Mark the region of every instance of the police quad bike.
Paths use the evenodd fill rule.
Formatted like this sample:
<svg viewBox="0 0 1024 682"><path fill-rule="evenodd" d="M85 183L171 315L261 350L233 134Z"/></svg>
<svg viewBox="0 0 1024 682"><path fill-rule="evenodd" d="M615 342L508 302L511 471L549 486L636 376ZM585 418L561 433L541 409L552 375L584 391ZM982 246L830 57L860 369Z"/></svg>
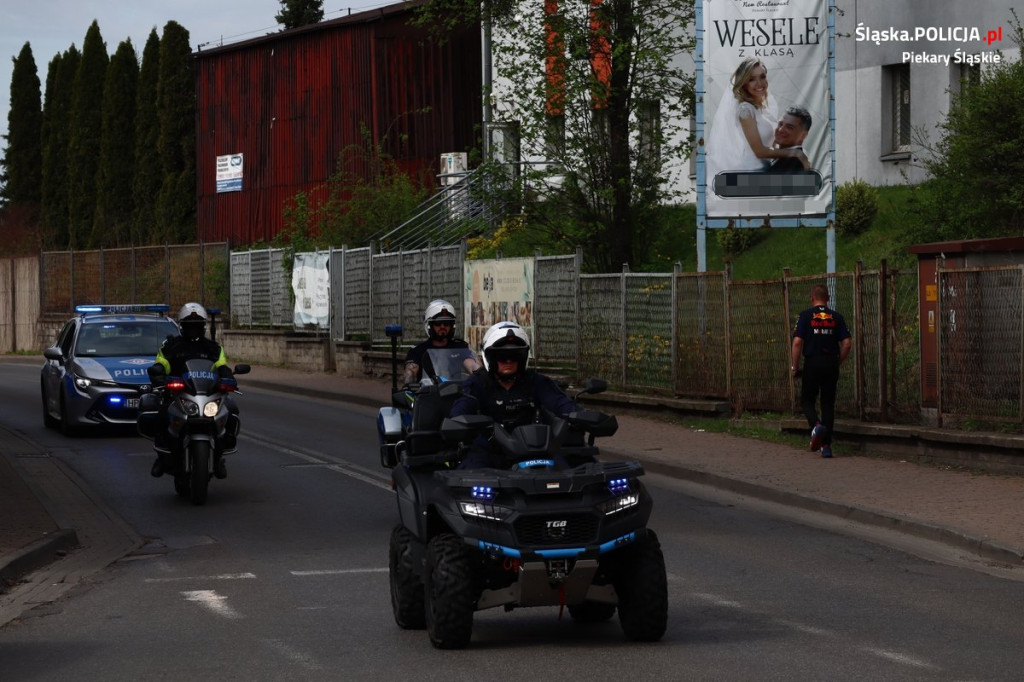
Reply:
<svg viewBox="0 0 1024 682"><path fill-rule="evenodd" d="M186 361L186 370L181 377L167 377L162 364L150 367L153 390L141 396L137 428L140 435L154 441L154 449L164 464L166 472L172 474L176 493L197 505L203 505L207 500L209 479L214 476L220 457L235 453L240 426L237 405L233 397L238 392L236 381L222 379L211 361L206 359L191 359ZM233 370L236 375L249 373L249 364L237 364ZM166 423L167 433L162 439L157 432ZM166 411L166 421L161 417L161 410Z"/></svg>
<svg viewBox="0 0 1024 682"><path fill-rule="evenodd" d="M390 451L382 449L382 462L391 467L401 521L392 531L389 550L391 600L396 623L405 630L426 628L433 646L443 649L463 648L470 643L474 612L486 609L549 606L567 607L572 619L582 622L608 621L617 612L625 637L638 641L656 641L663 636L667 623L667 581L663 555L656 533L646 527L653 501L639 478L645 473L639 462L598 462L594 438L613 435L617 427L616 417L582 409L561 419L545 411L536 422L508 429L485 416L469 415L443 420L435 429L419 412L434 410L421 393L412 407L412 425ZM466 443L489 430L509 462L509 469L462 470L455 468L458 457L446 442ZM576 396L605 390L605 382L591 379ZM442 404L457 394L457 386L441 385L437 397Z"/></svg>

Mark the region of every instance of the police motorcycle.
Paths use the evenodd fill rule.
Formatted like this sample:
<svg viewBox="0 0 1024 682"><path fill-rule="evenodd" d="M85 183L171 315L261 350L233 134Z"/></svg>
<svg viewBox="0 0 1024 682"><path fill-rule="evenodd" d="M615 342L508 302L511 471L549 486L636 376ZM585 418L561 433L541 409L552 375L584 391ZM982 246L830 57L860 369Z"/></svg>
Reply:
<svg viewBox="0 0 1024 682"><path fill-rule="evenodd" d="M390 467L401 520L392 530L389 546L389 577L394 620L403 629L426 629L433 646L442 649L464 648L471 640L474 612L487 609L556 606L578 622L601 622L617 616L626 638L637 641L657 641L667 627L667 580L663 555L656 533L646 527L654 503L640 479L645 472L639 462L599 462L595 438L613 435L617 428L616 417L581 408L563 419L540 409L534 422L509 429L480 414L443 418L459 393L459 386L447 382L438 388L436 398L417 394L407 428L393 418L382 425L382 465ZM461 449L480 434L490 432L506 457L508 469L458 470ZM592 378L574 397L605 391L607 383ZM409 404L404 392L394 396L396 409Z"/></svg>
<svg viewBox="0 0 1024 682"><path fill-rule="evenodd" d="M139 434L154 441L154 450L164 460L166 470L172 474L176 493L197 505L206 503L209 481L217 472L220 458L236 452L240 423L234 394L239 393L235 380L221 378L209 359L191 359L186 362L186 371L179 377L167 376L163 366L155 365L149 369L153 390L141 396L137 426ZM235 375L250 373L250 365L239 363L232 369ZM161 409L166 411L167 438L158 438L157 430L166 422L161 415ZM161 447L161 443L169 444L168 448Z"/></svg>

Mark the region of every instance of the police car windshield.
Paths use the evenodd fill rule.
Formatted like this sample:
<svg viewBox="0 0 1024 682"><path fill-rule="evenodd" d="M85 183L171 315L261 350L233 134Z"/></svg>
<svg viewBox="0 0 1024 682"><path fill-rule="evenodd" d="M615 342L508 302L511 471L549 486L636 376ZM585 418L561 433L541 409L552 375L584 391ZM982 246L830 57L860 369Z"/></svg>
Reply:
<svg viewBox="0 0 1024 682"><path fill-rule="evenodd" d="M168 335L175 335L179 332L172 322L163 320L142 322L96 322L83 324L76 344L75 356L85 357L150 356L155 357L161 345Z"/></svg>

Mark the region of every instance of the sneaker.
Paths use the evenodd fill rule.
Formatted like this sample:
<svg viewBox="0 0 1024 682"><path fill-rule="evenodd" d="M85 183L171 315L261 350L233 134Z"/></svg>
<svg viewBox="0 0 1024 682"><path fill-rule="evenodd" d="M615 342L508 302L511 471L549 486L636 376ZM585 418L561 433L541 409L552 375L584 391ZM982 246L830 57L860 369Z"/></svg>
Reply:
<svg viewBox="0 0 1024 682"><path fill-rule="evenodd" d="M811 438L809 446L809 451L817 451L822 447L827 430L822 424L817 423L811 432Z"/></svg>
<svg viewBox="0 0 1024 682"><path fill-rule="evenodd" d="M833 454L832 453L832 449L830 445L825 445L821 447L821 458L832 458Z"/></svg>

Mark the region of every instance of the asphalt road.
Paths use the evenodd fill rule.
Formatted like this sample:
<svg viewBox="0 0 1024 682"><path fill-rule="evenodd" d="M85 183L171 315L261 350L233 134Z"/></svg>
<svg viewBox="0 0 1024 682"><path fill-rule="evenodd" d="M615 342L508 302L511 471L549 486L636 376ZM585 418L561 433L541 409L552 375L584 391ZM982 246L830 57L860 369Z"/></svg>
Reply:
<svg viewBox="0 0 1024 682"><path fill-rule="evenodd" d="M557 607L477 613L471 648L456 652L434 651L423 631L400 631L391 618L387 577L387 539L397 516L385 473L378 465L373 409L250 389L240 399L244 435L225 481L212 481L207 506L197 508L174 496L171 480L150 478L150 445L127 430L70 439L43 428L38 413L38 368L5 369L0 423L18 428L72 468L99 499L141 537L140 548L91 576L84 585L0 629L0 677L5 680L131 680L217 678L227 680L361 680L365 679L474 680L499 676L545 680L695 679L1016 680L1024 662L1020 609L1024 584L931 562L868 541L817 529L747 507L694 497L681 481L648 475L656 506L652 524L661 537L669 573L669 626L664 640L653 645L625 642L616 621L584 626L558 616Z"/></svg>

